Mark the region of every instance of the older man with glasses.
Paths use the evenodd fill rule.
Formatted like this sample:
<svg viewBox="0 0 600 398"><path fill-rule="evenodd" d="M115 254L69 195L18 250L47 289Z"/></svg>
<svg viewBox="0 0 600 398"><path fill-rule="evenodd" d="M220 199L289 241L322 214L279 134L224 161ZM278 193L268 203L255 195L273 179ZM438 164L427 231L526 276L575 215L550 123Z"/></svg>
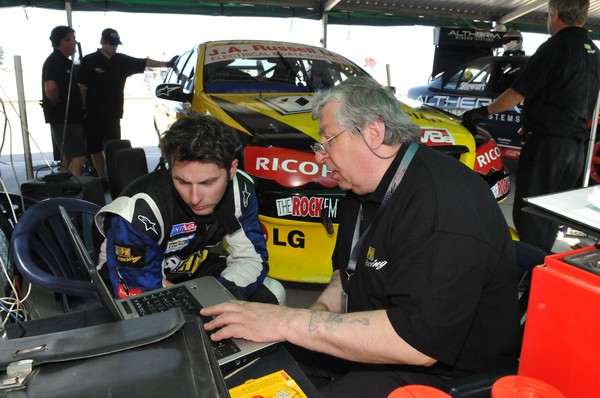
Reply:
<svg viewBox="0 0 600 398"><path fill-rule="evenodd" d="M403 111L393 93L370 78L351 78L330 90L316 93L313 117L320 119L319 133L322 139L312 146L317 161L326 165L332 176L348 194L342 205L337 240L332 259L334 270L331 282L313 305L305 309L240 302L233 302L202 309L201 314L216 316L205 327L209 330L221 329L212 334L214 341L234 336L257 341L287 341L289 349L325 397L384 397L401 385L418 384L440 387L447 379L509 366L516 366L520 340L514 247L503 215L485 182L469 168L452 158L418 143L421 131Z"/></svg>

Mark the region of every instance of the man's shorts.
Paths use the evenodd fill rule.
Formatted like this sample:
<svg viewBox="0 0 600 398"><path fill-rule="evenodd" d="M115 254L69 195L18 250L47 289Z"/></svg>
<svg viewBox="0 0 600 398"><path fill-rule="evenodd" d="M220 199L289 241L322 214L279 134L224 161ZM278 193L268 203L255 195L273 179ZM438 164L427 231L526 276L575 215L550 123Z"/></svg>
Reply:
<svg viewBox="0 0 600 398"><path fill-rule="evenodd" d="M87 141L87 148L88 154L95 154L103 151L105 142L115 139L121 139L121 134L120 119L96 118L88 117L84 122L84 128Z"/></svg>
<svg viewBox="0 0 600 398"><path fill-rule="evenodd" d="M52 137L55 144L61 151L62 157L70 159L87 155L86 140L82 124L74 124L66 123L66 130L64 122L57 124L50 124Z"/></svg>

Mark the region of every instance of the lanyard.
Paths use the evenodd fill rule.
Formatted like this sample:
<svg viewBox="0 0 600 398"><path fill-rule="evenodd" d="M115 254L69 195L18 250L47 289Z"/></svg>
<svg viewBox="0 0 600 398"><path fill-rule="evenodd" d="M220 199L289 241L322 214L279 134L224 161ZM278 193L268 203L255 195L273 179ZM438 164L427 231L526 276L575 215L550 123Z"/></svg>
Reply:
<svg viewBox="0 0 600 398"><path fill-rule="evenodd" d="M388 187L386 193L382 202L376 213L375 218L380 214L387 205L391 198L395 190L403 178L407 169L415 154L418 148L418 144L416 142L412 142L409 146L397 169L395 174ZM368 226L366 230L359 236L359 233L362 216L362 205L361 203L359 210L353 236L352 247L350 257L346 271L348 278L348 283L355 270L358 257L358 253L367 234L372 224Z"/></svg>

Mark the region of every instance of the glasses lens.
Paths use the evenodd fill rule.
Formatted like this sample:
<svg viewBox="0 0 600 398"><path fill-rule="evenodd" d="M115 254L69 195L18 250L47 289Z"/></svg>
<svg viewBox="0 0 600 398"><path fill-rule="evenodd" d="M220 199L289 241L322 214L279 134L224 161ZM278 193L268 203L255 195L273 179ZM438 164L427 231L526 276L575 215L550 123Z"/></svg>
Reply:
<svg viewBox="0 0 600 398"><path fill-rule="evenodd" d="M312 145L311 144L311 149L312 149L314 153L318 153L325 154L326 152L326 151L325 147L320 143L318 142Z"/></svg>

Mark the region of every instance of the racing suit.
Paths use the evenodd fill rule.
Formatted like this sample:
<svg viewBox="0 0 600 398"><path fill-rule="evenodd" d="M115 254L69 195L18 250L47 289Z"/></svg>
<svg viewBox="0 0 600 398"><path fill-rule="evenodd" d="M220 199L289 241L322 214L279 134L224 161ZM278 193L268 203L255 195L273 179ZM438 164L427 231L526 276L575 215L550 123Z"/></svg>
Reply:
<svg viewBox="0 0 600 398"><path fill-rule="evenodd" d="M116 297L126 297L162 287L164 280L175 283L207 275L215 276L239 298L249 298L263 282L268 272L268 257L264 237L258 219L258 206L253 183L250 177L238 170L228 185L223 197L211 215L196 216L180 197L173 184L170 171L162 168L138 179L128 186L117 199L102 208L96 216L95 223L105 238L100 250L99 267L108 266L108 273Z"/></svg>

